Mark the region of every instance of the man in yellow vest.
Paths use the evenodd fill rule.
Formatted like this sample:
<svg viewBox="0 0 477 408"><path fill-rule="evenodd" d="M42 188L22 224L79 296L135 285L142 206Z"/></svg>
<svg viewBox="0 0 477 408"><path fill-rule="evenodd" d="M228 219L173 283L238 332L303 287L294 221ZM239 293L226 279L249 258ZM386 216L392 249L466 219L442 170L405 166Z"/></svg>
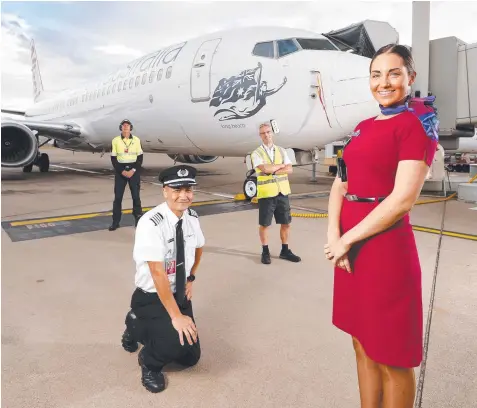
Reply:
<svg viewBox="0 0 477 408"><path fill-rule="evenodd" d="M284 148L274 145L272 129L269 123L262 123L259 128L259 133L263 143L252 153L251 158L253 166L257 175L257 197L259 205L259 234L262 245L262 250L261 263L270 265L271 261L268 245L268 229L274 216L276 224L281 224L280 233L282 244L282 249L280 254L280 258L295 262L300 262L301 258L292 253L288 246L288 240L291 220L290 205L288 196L291 192L288 177L293 171L292 164Z"/></svg>
<svg viewBox="0 0 477 408"><path fill-rule="evenodd" d="M133 215L135 219L135 225L137 225L138 221L142 214L142 209L140 197L140 171L143 160L143 153L140 140L138 137L131 134L133 127L132 123L128 119L124 119L120 124L121 135L114 138L112 141L111 162L115 170L114 198L113 209L113 224L109 227L109 231L115 231L119 226L122 213L122 201L126 185L128 183L133 201Z"/></svg>

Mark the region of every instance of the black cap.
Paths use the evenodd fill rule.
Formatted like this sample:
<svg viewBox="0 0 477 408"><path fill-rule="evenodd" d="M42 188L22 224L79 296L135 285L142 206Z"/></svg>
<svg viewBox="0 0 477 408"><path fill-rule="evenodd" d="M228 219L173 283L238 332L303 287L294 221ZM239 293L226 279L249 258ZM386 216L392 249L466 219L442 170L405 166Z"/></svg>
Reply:
<svg viewBox="0 0 477 408"><path fill-rule="evenodd" d="M159 178L159 182L163 184L164 187L167 186L174 188L186 186L193 186L198 184L195 179L197 171L194 167L186 165L179 165L166 169L160 173Z"/></svg>

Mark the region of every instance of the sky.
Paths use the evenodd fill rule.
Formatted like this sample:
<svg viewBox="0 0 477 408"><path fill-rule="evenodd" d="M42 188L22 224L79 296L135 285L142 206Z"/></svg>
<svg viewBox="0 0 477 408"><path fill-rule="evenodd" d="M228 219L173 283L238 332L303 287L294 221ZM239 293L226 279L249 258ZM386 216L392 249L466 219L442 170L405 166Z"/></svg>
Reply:
<svg viewBox="0 0 477 408"><path fill-rule="evenodd" d="M219 1L91 2L17 2L1 1L1 108L6 109L16 109L23 110L33 103L33 93L29 44L34 39L45 92L75 87L87 81L111 72L123 64L162 47L215 31L241 26L276 25L307 29L320 33L324 33L366 20L386 21L398 31L400 44L412 45L412 5L411 1L391 2L378 1L370 2L333 0L312 2L298 1L274 1L252 2ZM448 1L436 2L432 1L430 9L430 39L454 36L468 43L477 43L477 30L472 27L477 19L477 1Z"/></svg>

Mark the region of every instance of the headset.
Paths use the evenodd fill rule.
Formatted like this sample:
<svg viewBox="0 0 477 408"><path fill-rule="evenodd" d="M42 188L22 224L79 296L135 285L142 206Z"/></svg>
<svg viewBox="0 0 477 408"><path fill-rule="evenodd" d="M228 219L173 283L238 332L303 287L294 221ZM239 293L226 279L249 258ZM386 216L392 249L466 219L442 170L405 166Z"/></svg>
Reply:
<svg viewBox="0 0 477 408"><path fill-rule="evenodd" d="M122 131L122 125L125 123L129 123L130 125L130 129L132 132L133 128L133 124L127 119L125 119L120 123L119 128L119 130Z"/></svg>

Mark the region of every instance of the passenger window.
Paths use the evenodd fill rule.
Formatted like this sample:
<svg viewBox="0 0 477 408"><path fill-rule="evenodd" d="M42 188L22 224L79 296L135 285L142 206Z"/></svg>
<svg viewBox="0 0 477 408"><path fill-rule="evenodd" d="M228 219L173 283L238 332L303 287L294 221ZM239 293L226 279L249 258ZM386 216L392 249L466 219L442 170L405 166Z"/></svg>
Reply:
<svg viewBox="0 0 477 408"><path fill-rule="evenodd" d="M143 76L141 83L143 85L146 83L148 74L146 73L144 73Z"/></svg>
<svg viewBox="0 0 477 408"><path fill-rule="evenodd" d="M170 78L172 70L172 66L171 66L167 68L166 75L166 79L169 78Z"/></svg>
<svg viewBox="0 0 477 408"><path fill-rule="evenodd" d="M253 51L253 55L265 57L270 58L274 58L274 47L273 42L265 42L261 43L257 43L254 48Z"/></svg>
<svg viewBox="0 0 477 408"><path fill-rule="evenodd" d="M299 43L303 50L330 50L337 51L337 50L329 40L324 38L310 38L312 39L297 38L298 43Z"/></svg>
<svg viewBox="0 0 477 408"><path fill-rule="evenodd" d="M278 56L281 57L290 54L299 50L298 46L295 44L294 40L290 39L286 40L279 40L278 43Z"/></svg>
<svg viewBox="0 0 477 408"><path fill-rule="evenodd" d="M150 74L149 81L149 83L152 83L154 79L156 73L154 72L156 71L152 71Z"/></svg>
<svg viewBox="0 0 477 408"><path fill-rule="evenodd" d="M160 69L158 72L157 77L157 81L160 81L162 79L163 69Z"/></svg>

